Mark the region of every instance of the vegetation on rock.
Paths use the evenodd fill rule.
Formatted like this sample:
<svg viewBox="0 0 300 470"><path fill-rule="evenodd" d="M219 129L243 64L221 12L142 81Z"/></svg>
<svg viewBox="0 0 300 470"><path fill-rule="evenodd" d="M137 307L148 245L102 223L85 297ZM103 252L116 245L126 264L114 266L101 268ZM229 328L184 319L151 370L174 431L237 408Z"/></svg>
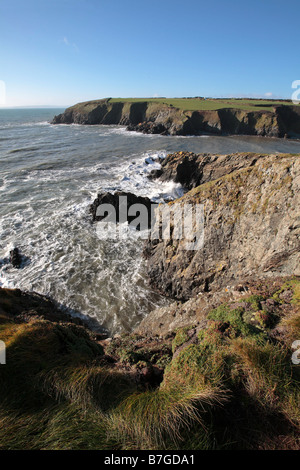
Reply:
<svg viewBox="0 0 300 470"><path fill-rule="evenodd" d="M291 361L291 343L300 337L299 310L299 278L283 279L275 285L267 282L257 285L257 291L235 302L222 305L211 311L205 325L196 324L163 338L136 335L122 335L111 340L97 340L93 334L80 325L41 319L37 315L30 318L15 318L8 313L19 297L15 291L10 291L10 300L1 316L0 337L7 345L7 365L0 365L0 449L7 449L171 449L299 449L299 435L300 368ZM268 321L252 322L252 314L263 312Z"/></svg>

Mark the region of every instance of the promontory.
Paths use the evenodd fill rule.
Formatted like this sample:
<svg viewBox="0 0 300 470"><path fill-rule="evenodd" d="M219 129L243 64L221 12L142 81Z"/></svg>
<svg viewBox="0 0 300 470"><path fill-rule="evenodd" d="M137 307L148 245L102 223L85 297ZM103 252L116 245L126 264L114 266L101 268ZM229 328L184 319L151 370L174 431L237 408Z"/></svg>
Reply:
<svg viewBox="0 0 300 470"><path fill-rule="evenodd" d="M222 135L253 135L275 137L300 138L300 105L295 105L289 100L233 99L218 99L197 97L195 98L135 98L131 99L111 98L82 102L68 108L61 114L54 117L52 124L76 124L95 125L99 124L112 125L124 125L130 130L153 134L172 135L199 135L203 134Z"/></svg>

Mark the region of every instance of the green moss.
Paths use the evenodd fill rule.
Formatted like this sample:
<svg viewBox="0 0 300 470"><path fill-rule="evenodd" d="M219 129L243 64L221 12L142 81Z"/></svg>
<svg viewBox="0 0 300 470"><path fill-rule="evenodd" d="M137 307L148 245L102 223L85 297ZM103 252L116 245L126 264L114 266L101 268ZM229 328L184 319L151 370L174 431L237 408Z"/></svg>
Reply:
<svg viewBox="0 0 300 470"><path fill-rule="evenodd" d="M162 367L170 361L172 355L171 346L168 342L163 343L162 341L155 341L149 344L147 342L137 335L131 334L125 334L118 337L114 338L106 349L106 353L115 358L115 360L124 364L133 365L141 361Z"/></svg>
<svg viewBox="0 0 300 470"><path fill-rule="evenodd" d="M172 352L174 353L178 347L179 347L189 340L190 338L188 334L188 333L191 329L191 327L189 325L188 327L180 328L176 331L176 334L174 339L172 343Z"/></svg>
<svg viewBox="0 0 300 470"><path fill-rule="evenodd" d="M253 309L253 311L256 311L261 309L261 301L265 300L265 297L264 297L260 295L252 295L248 297L241 299L240 302L243 302L250 303Z"/></svg>
<svg viewBox="0 0 300 470"><path fill-rule="evenodd" d="M281 304L285 304L285 301L281 294L286 291L290 291L292 296L291 302L295 305L300 305L300 283L299 279L295 278L284 283L273 295L273 299L277 302Z"/></svg>
<svg viewBox="0 0 300 470"><path fill-rule="evenodd" d="M247 312L244 313L243 318L246 323L250 325L251 325L257 329L264 331L274 325L275 317L263 310L259 310L254 312L253 311Z"/></svg>
<svg viewBox="0 0 300 470"><path fill-rule="evenodd" d="M226 303L213 310L208 314L208 318L217 322L220 322L223 326L224 330L229 337L232 338L239 336L247 337L248 336L259 335L258 329L244 321L243 314L244 316L244 308L237 308L231 309Z"/></svg>
<svg viewBox="0 0 300 470"><path fill-rule="evenodd" d="M157 360L156 358L155 362L158 367L166 368L169 363L170 365L171 359L172 361L170 354L164 354L166 355L161 355Z"/></svg>
<svg viewBox="0 0 300 470"><path fill-rule="evenodd" d="M246 313L257 316L266 315L262 302L270 298L261 286L262 295L253 295L243 299L243 303L224 304L211 311L204 328L196 334L196 327L191 326L177 330L172 347L177 353L171 358L170 341L133 335L123 335L113 340L105 351L84 328L68 324L59 324L46 321L34 321L19 324L7 322L0 325L0 336L7 344L7 365L0 367L0 449L103 449L107 450L168 449L236 449L281 448L283 442L289 449L297 445L296 434L299 428L300 368L291 362L291 337L300 332L299 313L299 278L284 282L276 294L285 305L274 303L283 313L282 324L284 335L277 338L275 330L269 335L245 321ZM137 384L136 379L142 368L161 363L165 368L163 382L147 388ZM194 342L183 347L192 333ZM267 319L261 318L264 328Z"/></svg>
<svg viewBox="0 0 300 470"><path fill-rule="evenodd" d="M174 387L177 382L177 387L187 389L197 387L199 390L206 387L207 383L213 386L219 386L222 374L222 357L221 352L214 348L210 348L207 344L203 343L197 344L190 344L177 356L167 368L165 373L163 385L169 387L173 384Z"/></svg>
<svg viewBox="0 0 300 470"><path fill-rule="evenodd" d="M133 364L143 360L144 358L145 357L141 354L132 350L133 349L127 348L120 348L118 352L120 362L124 363Z"/></svg>

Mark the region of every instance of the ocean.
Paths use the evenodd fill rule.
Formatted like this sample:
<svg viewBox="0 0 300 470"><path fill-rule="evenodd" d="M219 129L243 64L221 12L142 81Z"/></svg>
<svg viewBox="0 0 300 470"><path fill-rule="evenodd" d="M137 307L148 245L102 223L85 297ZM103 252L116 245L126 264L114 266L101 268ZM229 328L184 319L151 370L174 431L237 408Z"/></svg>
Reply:
<svg viewBox="0 0 300 470"><path fill-rule="evenodd" d="M50 120L64 109L43 109L0 109L0 286L37 292L49 296L65 309L75 315L88 319L92 327L100 331L105 330L112 334L131 331L154 307L166 305L171 301L152 291L148 284L145 261L141 255L144 241L133 233L128 238L121 240L100 240L88 210L98 192L122 190L149 197L157 202L183 195L183 189L177 184L149 180L146 175L160 164L154 160L176 151L208 152L221 154L246 151L269 153L300 153L300 142L273 138L242 136L215 136L183 137L148 135L128 131L121 126L50 125ZM8 261L10 249L18 247L23 256L23 262L20 269L14 268Z"/></svg>

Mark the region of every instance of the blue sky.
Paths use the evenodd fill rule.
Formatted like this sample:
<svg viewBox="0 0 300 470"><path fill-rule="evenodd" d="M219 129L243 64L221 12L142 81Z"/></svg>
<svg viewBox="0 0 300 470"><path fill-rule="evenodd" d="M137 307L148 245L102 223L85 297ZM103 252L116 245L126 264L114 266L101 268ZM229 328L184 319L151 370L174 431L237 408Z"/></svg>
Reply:
<svg viewBox="0 0 300 470"><path fill-rule="evenodd" d="M199 96L227 97L238 96L264 96L290 98L292 92L291 83L300 78L300 0L294 0L210 0L150 0L0 0L0 82L6 86L6 106L47 105L57 105L66 106L81 101L106 97Z"/></svg>

